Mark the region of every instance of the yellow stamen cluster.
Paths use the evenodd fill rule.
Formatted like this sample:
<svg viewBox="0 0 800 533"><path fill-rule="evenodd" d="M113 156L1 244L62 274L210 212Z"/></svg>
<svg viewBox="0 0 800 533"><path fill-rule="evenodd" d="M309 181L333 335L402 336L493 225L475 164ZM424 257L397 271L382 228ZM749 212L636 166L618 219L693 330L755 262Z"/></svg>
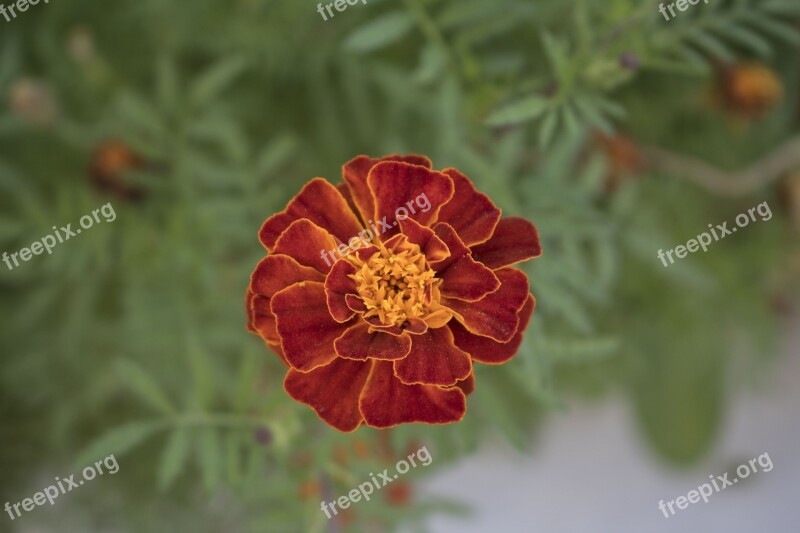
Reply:
<svg viewBox="0 0 800 533"><path fill-rule="evenodd" d="M439 302L432 302L434 294L438 298L438 285L440 280L435 277L435 272L428 265L424 255L417 244L410 244L401 251L389 250L379 243L379 251L375 253L365 262L354 256L347 257L358 269L356 273L350 276L357 282L357 289L367 309L363 318L378 317L381 323L388 326L394 325L401 326L410 318L425 318Z"/></svg>

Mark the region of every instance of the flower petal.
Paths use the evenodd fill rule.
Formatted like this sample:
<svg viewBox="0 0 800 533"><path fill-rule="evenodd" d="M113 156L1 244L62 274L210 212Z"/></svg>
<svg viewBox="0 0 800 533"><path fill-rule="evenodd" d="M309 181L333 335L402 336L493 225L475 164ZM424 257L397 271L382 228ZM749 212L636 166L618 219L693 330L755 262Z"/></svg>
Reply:
<svg viewBox="0 0 800 533"><path fill-rule="evenodd" d="M411 339L407 334L396 336L379 331L370 331L370 327L367 323L361 322L352 326L336 340L334 344L337 354L342 357L359 360L365 360L369 358L385 360L394 360L406 357L411 349L412 345Z"/></svg>
<svg viewBox="0 0 800 533"><path fill-rule="evenodd" d="M473 257L491 269L496 270L513 264L540 256L542 252L541 245L537 229L532 223L522 218L514 217L508 217L500 220L492 237L484 243L472 247Z"/></svg>
<svg viewBox="0 0 800 533"><path fill-rule="evenodd" d="M348 205L346 200L336 188L322 178L315 178L306 184L300 192L290 201L285 210L272 216L265 221L259 233L259 237L263 245L271 252L281 234L295 221L301 219L307 219L345 243L359 232L361 228L357 218Z"/></svg>
<svg viewBox="0 0 800 533"><path fill-rule="evenodd" d="M303 372L307 372L331 362L336 356L334 342L351 324L340 324L333 320L329 313L323 284L319 282L300 282L285 289L274 295L271 301L271 309L276 318L282 349L292 367Z"/></svg>
<svg viewBox="0 0 800 533"><path fill-rule="evenodd" d="M471 333L488 337L502 343L510 341L517 331L520 321L517 314L527 299L529 292L529 284L527 278L523 272L517 269L508 268L500 270L495 272L501 283L500 288L477 302L465 302L461 300L444 298L442 303L448 307L455 313L456 317L465 327Z"/></svg>
<svg viewBox="0 0 800 533"><path fill-rule="evenodd" d="M365 313L367 310L367 308L360 296L353 295L348 293L345 297L345 301L348 308L358 313Z"/></svg>
<svg viewBox="0 0 800 533"><path fill-rule="evenodd" d="M320 281L324 280L322 274L311 268L302 266L289 256L283 255L271 255L264 258L257 266L252 275L247 297L248 315L248 329L257 333L270 345L279 344L280 340L274 315L271 311L271 297L281 290L295 283L307 280Z"/></svg>
<svg viewBox="0 0 800 533"><path fill-rule="evenodd" d="M383 227L383 240L397 233L397 218L404 218L405 214L397 212L403 208L408 216L424 226L429 226L436 221L442 205L453 196L453 183L449 177L421 166L398 162L382 162L373 167L369 174L367 181L375 200L374 220L378 223L382 222L389 225L388 229ZM428 205L427 211L422 211L417 201L421 198L426 198L424 205Z"/></svg>
<svg viewBox="0 0 800 533"><path fill-rule="evenodd" d="M267 342L271 344L280 342L280 337L278 333L275 318L270 309L270 298L253 293L249 303L249 315L253 330L263 338Z"/></svg>
<svg viewBox="0 0 800 533"><path fill-rule="evenodd" d="M437 329L429 329L426 333L413 336L411 350L407 357L394 362L395 375L405 384L421 384L445 386L454 386L458 381L466 379L472 371L472 367L469 354L456 347L452 333L447 327Z"/></svg>
<svg viewBox="0 0 800 533"><path fill-rule="evenodd" d="M343 177L350 191L353 202L357 207L364 224L373 217L375 210L373 195L367 183L368 172L377 164L386 161L399 161L432 169L432 162L424 156L410 155L394 155L378 158L370 158L364 155L358 156L343 166Z"/></svg>
<svg viewBox="0 0 800 533"><path fill-rule="evenodd" d="M333 266L325 279L324 284L328 307L331 315L336 322L346 322L355 315L355 311L347 304L347 296L357 297L357 286L355 280L349 277L357 272L356 267L347 261L338 261Z"/></svg>
<svg viewBox="0 0 800 533"><path fill-rule="evenodd" d="M497 208L488 196L477 191L472 182L455 168L448 168L441 172L451 177L454 183L455 191L450 201L445 204L439 214L438 221L448 223L454 228L461 239L468 247L487 241L492 235L501 217L501 210Z"/></svg>
<svg viewBox="0 0 800 533"><path fill-rule="evenodd" d="M437 277L442 279L441 292L444 297L473 302L482 299L488 294L498 290L500 283L493 271L482 264L475 261L472 257L469 250L460 239L453 228L445 223L437 223L434 228L437 234L447 246L451 255L444 260L431 265L437 272Z"/></svg>
<svg viewBox="0 0 800 533"><path fill-rule="evenodd" d="M284 380L284 389L293 398L312 407L319 417L334 428L344 432L351 432L358 428L363 420L359 407L359 398L369 375L372 363L336 358L333 362L307 373L303 373L290 369Z"/></svg>
<svg viewBox="0 0 800 533"><path fill-rule="evenodd" d="M504 363L511 359L517 352L522 342L523 336L535 307L535 299L530 293L525 303L518 313L519 323L518 330L510 341L506 343L499 343L487 337L475 335L471 333L455 320L450 322L449 326L454 336L456 346L470 354L473 360L481 363L495 365Z"/></svg>
<svg viewBox="0 0 800 533"><path fill-rule="evenodd" d="M292 368L285 356L281 348L280 343L274 343L266 342L267 347L271 350L277 354L283 363L287 368Z"/></svg>
<svg viewBox="0 0 800 533"><path fill-rule="evenodd" d="M467 396L471 395L475 389L475 380L474 373L471 373L466 379L458 382L453 386L461 389L463 393Z"/></svg>
<svg viewBox="0 0 800 533"><path fill-rule="evenodd" d="M257 333L254 322L255 316L252 309L252 304L255 297L255 293L248 287L246 294L245 303L245 308L247 316L247 330L253 333Z"/></svg>
<svg viewBox="0 0 800 533"><path fill-rule="evenodd" d="M337 249L337 242L331 234L307 219L300 219L291 223L283 232L277 240L273 248L272 254L282 254L290 256L297 260L300 264L311 267L324 274L330 270L331 266L338 258L335 254L332 260L328 251Z"/></svg>
<svg viewBox="0 0 800 533"><path fill-rule="evenodd" d="M391 427L404 423L413 423L444 424L461 420L466 412L466 397L459 388L446 389L430 385L405 385L394 375L392 363L387 361L374 361L372 369L359 401L360 409L367 424L374 427L383 428Z"/></svg>
<svg viewBox="0 0 800 533"><path fill-rule="evenodd" d="M313 268L301 265L291 256L279 254L272 254L262 259L259 263L251 276L250 288L253 292L267 297L271 297L281 290L295 283L302 281L316 281L321 282L326 279L322 274Z"/></svg>
<svg viewBox="0 0 800 533"><path fill-rule="evenodd" d="M419 245L420 249L429 263L439 262L449 257L450 253L448 247L439 237L435 235L434 231L428 227L424 226L409 218L398 221L402 232L407 238L409 242Z"/></svg>

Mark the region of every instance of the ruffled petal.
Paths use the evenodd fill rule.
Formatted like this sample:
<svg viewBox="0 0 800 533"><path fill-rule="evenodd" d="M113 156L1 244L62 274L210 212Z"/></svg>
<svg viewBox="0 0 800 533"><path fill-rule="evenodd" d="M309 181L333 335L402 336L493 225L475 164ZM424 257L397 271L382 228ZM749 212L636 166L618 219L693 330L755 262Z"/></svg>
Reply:
<svg viewBox="0 0 800 533"><path fill-rule="evenodd" d="M370 331L370 327L367 323L361 322L352 326L336 340L334 344L337 354L342 357L359 360L365 360L369 358L384 360L394 360L406 357L411 349L412 343L411 338L406 334L396 336L380 331Z"/></svg>
<svg viewBox="0 0 800 533"><path fill-rule="evenodd" d="M500 270L495 272L501 283L500 288L477 302L466 302L461 300L444 298L442 303L454 312L458 321L462 323L469 332L491 338L502 343L510 341L518 330L520 320L517 314L527 299L529 292L529 284L526 276L521 270L508 268Z"/></svg>
<svg viewBox="0 0 800 533"><path fill-rule="evenodd" d="M338 261L329 272L324 284L329 311L333 319L339 322L345 322L352 318L355 314L354 310L347 304L347 297L357 298L357 286L355 280L349 277L357 272L357 268L347 261ZM357 301L361 301L359 297ZM352 302L357 305L355 301Z"/></svg>
<svg viewBox="0 0 800 533"><path fill-rule="evenodd" d="M496 270L513 264L540 256L542 252L541 245L537 229L532 223L522 218L508 217L500 220L492 237L484 243L472 247L473 257L491 269Z"/></svg>
<svg viewBox="0 0 800 533"><path fill-rule="evenodd" d="M276 318L282 349L287 359L294 369L306 372L327 364L337 357L334 347L334 342L351 324L340 324L333 320L329 313L323 284L319 282L302 282L291 286L275 294L271 301L271 309Z"/></svg>
<svg viewBox="0 0 800 533"><path fill-rule="evenodd" d="M449 257L450 252L447 246L439 237L435 235L434 231L428 227L421 225L412 219L405 219L398 221L402 232L407 238L409 242L419 245L420 249L425 256L429 264L441 261Z"/></svg>
<svg viewBox="0 0 800 533"><path fill-rule="evenodd" d="M374 216L375 208L373 196L367 183L368 172L377 164L386 161L397 161L425 167L429 169L433 167L431 161L426 157L414 155L395 155L378 158L370 158L364 155L354 158L343 166L343 177L350 191L353 202L357 207L364 225Z"/></svg>
<svg viewBox="0 0 800 533"><path fill-rule="evenodd" d="M449 326L454 336L456 346L470 354L473 360L481 363L495 365L504 363L511 359L517 352L523 340L523 336L535 308L535 299L530 293L525 303L518 313L519 323L517 331L511 340L506 343L499 343L487 337L475 335L471 333L455 320L450 322Z"/></svg>
<svg viewBox="0 0 800 533"><path fill-rule="evenodd" d="M363 301L361 297L356 295L350 294L345 295L345 301L348 308L358 313L365 313L367 310L367 308Z"/></svg>
<svg viewBox="0 0 800 533"><path fill-rule="evenodd" d="M339 256L335 254L332 259L329 253L330 250L337 250L337 242L331 234L307 219L301 219L293 222L283 232L277 240L273 248L273 254L283 254L293 257L300 264L311 267L324 274L328 272Z"/></svg>
<svg viewBox="0 0 800 533"><path fill-rule="evenodd" d="M429 329L426 333L412 336L412 345L410 353L405 358L394 362L395 375L405 384L421 384L445 386L454 386L458 381L466 379L472 371L472 367L469 354L456 347L451 331L447 328Z"/></svg>
<svg viewBox="0 0 800 533"><path fill-rule="evenodd" d="M271 344L280 343L280 337L278 333L275 318L270 309L270 298L253 293L249 301L249 315L253 330L263 338L267 342Z"/></svg>
<svg viewBox="0 0 800 533"><path fill-rule="evenodd" d="M360 216L358 208L355 203L350 189L346 183L340 183L336 185L337 190L342 194L351 210L358 216Z"/></svg>
<svg viewBox="0 0 800 533"><path fill-rule="evenodd" d="M247 330L252 333L257 333L254 322L255 316L253 312L252 306L253 300L256 296L254 292L248 287L246 293L245 304L245 308L247 316Z"/></svg>
<svg viewBox="0 0 800 533"><path fill-rule="evenodd" d="M270 300L273 295L283 289L295 283L306 280L317 281L325 280L322 274L311 268L302 266L289 256L283 255L271 255L266 257L259 263L251 276L251 280L247 295L248 321L248 329L260 335L269 345L278 344L280 340L274 315L272 314Z"/></svg>
<svg viewBox="0 0 800 533"><path fill-rule="evenodd" d="M250 288L253 292L267 297L271 297L281 290L295 283L302 281L314 281L321 282L326 279L320 272L313 268L302 265L289 255L273 254L261 260L251 276Z"/></svg>
<svg viewBox="0 0 800 533"><path fill-rule="evenodd" d="M276 343L274 344L269 342L265 342L266 346L272 351L277 354L283 363L287 368L292 368L285 356L281 348L280 343Z"/></svg>
<svg viewBox="0 0 800 533"><path fill-rule="evenodd" d="M500 283L493 271L482 264L475 261L470 254L469 250L460 239L453 228L445 223L436 223L435 228L436 233L447 246L451 255L444 260L431 265L437 272L437 277L442 279L441 293L444 297L473 302L482 299L488 294L498 290Z"/></svg>
<svg viewBox="0 0 800 533"><path fill-rule="evenodd" d="M309 220L343 242L347 242L361 230L359 222L355 214L348 205L346 200L336 188L322 178L315 178L305 185L301 191L291 200L285 210L272 216L265 221L259 233L259 237L262 243L268 250L272 251L278 238L294 221L305 218Z"/></svg>
<svg viewBox="0 0 800 533"><path fill-rule="evenodd" d="M433 171L421 166L398 162L382 162L373 167L369 174L367 181L375 201L374 219L377 225L383 223L381 239L385 240L398 232L398 218L411 218L424 226L429 226L435 222L442 205L453 196L453 183L449 177L439 172Z"/></svg>
<svg viewBox="0 0 800 533"><path fill-rule="evenodd" d="M497 208L488 196L477 191L472 182L455 168L449 168L441 172L451 177L454 183L455 191L450 201L445 204L439 214L438 221L448 223L454 228L461 239L468 247L487 241L492 235L501 217L501 210Z"/></svg>
<svg viewBox="0 0 800 533"><path fill-rule="evenodd" d="M394 375L392 363L387 361L374 361L372 370L360 398L360 409L366 423L371 426L381 428L388 428L404 423L417 423L440 424L456 422L462 419L466 411L466 398L463 392L458 388L447 389L430 385L405 385Z"/></svg>
<svg viewBox="0 0 800 533"><path fill-rule="evenodd" d="M359 407L359 398L369 375L372 363L336 358L333 362L307 373L303 373L290 369L284 380L284 389L293 398L312 407L319 417L334 428L344 432L351 432L358 428L363 420Z"/></svg>
<svg viewBox="0 0 800 533"><path fill-rule="evenodd" d="M475 380L474 373L471 373L466 379L458 382L453 386L461 389L463 393L467 396L471 395L475 389Z"/></svg>

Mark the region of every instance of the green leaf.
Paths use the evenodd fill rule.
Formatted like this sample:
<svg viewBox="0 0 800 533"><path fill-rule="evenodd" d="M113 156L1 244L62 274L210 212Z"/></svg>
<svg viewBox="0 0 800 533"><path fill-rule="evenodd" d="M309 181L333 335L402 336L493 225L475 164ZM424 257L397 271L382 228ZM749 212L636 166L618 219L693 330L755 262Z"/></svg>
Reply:
<svg viewBox="0 0 800 533"><path fill-rule="evenodd" d="M218 97L245 69L249 64L244 58L238 57L234 57L229 59L225 59L209 69L196 80L190 90L190 101L195 105L201 105L211 101Z"/></svg>
<svg viewBox="0 0 800 533"><path fill-rule="evenodd" d="M165 394L156 382L136 364L127 360L117 360L116 365L117 372L123 383L142 400L159 412L166 414L175 414L176 410Z"/></svg>
<svg viewBox="0 0 800 533"><path fill-rule="evenodd" d="M76 468L82 468L91 463L113 454L117 459L136 447L154 434L167 426L168 422L160 420L131 422L117 427L104 434L92 442L81 451L74 463Z"/></svg>
<svg viewBox="0 0 800 533"><path fill-rule="evenodd" d="M759 8L765 11L783 15L800 15L800 4L795 0L768 0L759 5Z"/></svg>
<svg viewBox="0 0 800 533"><path fill-rule="evenodd" d="M605 116L604 118L602 111L590 100L587 98L579 97L574 99L574 103L579 113L587 121L607 135L613 134L614 130L613 126Z"/></svg>
<svg viewBox="0 0 800 533"><path fill-rule="evenodd" d="M737 43L742 46L749 49L755 53L763 57L769 57L772 50L768 42L758 34L740 25L720 25L714 29L725 38L730 41Z"/></svg>
<svg viewBox="0 0 800 533"><path fill-rule="evenodd" d="M754 16L747 19L751 25L761 29L763 32L781 39L793 45L800 45L800 32L791 25L781 21L762 16Z"/></svg>
<svg viewBox="0 0 800 533"><path fill-rule="evenodd" d="M220 452L219 439L216 433L213 429L207 429L202 432L198 442L199 450L199 465L201 469L203 481L206 490L210 492L215 488L218 482L220 470Z"/></svg>
<svg viewBox="0 0 800 533"><path fill-rule="evenodd" d="M533 94L524 98L506 105L491 113L485 122L489 126L501 126L517 124L532 120L538 117L548 109L551 101L539 95Z"/></svg>
<svg viewBox="0 0 800 533"><path fill-rule="evenodd" d="M539 129L539 148L546 148L554 138L556 129L558 124L558 118L559 114L556 108L547 113L543 119Z"/></svg>
<svg viewBox="0 0 800 533"><path fill-rule="evenodd" d="M569 62L569 52L568 47L565 41L556 37L548 32L543 32L541 36L545 51L548 58L556 73L561 74L565 72L568 68Z"/></svg>
<svg viewBox="0 0 800 533"><path fill-rule="evenodd" d="M189 431L182 427L175 430L171 435L168 443L162 454L158 477L158 486L161 491L168 489L183 470L188 456L189 444Z"/></svg>
<svg viewBox="0 0 800 533"><path fill-rule="evenodd" d="M162 133L166 133L166 127L163 118L155 108L146 100L134 93L130 92L123 92L116 102L116 109L122 121L127 123L138 131L138 133L143 133L156 138L160 137Z"/></svg>
<svg viewBox="0 0 800 533"><path fill-rule="evenodd" d="M724 60L725 62L732 63L736 60L735 54L720 41L703 30L698 29L698 30L692 33L691 40L693 42L712 56Z"/></svg>
<svg viewBox="0 0 800 533"><path fill-rule="evenodd" d="M261 176L276 171L279 167L290 159L298 151L298 140L292 135L284 133L277 138L269 142L258 155L256 161L256 170Z"/></svg>
<svg viewBox="0 0 800 533"><path fill-rule="evenodd" d="M348 51L363 53L374 51L398 41L410 31L414 25L410 16L404 11L393 11L376 18L352 32L344 42L344 46Z"/></svg>

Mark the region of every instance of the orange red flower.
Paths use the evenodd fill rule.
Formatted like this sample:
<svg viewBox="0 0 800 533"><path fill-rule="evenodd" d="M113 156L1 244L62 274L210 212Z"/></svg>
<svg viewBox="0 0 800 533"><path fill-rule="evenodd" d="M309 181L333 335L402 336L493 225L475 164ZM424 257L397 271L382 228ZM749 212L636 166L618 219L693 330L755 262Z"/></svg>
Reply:
<svg viewBox="0 0 800 533"><path fill-rule="evenodd" d="M430 159L415 155L379 158L359 156L343 166L344 183L336 187L319 177L309 182L283 211L267 218L258 235L269 253L252 273L246 299L249 330L261 336L288 368L283 387L292 398L310 406L322 420L337 429L348 433L363 424L383 429L405 423L443 424L462 420L466 410L466 398L474 389L473 363L502 364L514 356L536 305L526 275L511 266L542 254L536 227L523 218L507 217L457 169L433 170ZM383 221L383 231L369 239L354 239L367 228L375 228L373 221ZM346 246L352 250L331 262L323 252ZM426 211L416 211L408 200L423 196L430 205Z"/></svg>

